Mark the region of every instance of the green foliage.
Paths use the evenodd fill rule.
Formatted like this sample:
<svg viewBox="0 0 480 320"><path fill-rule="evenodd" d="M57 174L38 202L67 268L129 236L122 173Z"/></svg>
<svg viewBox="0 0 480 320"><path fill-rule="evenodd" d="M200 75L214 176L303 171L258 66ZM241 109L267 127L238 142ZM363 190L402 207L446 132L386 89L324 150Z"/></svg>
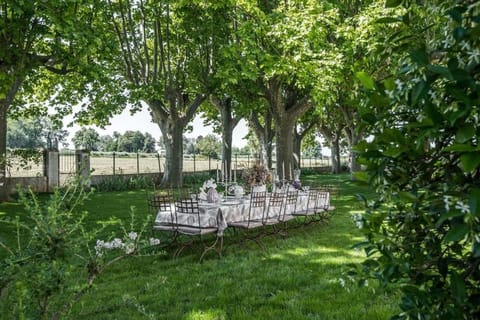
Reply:
<svg viewBox="0 0 480 320"><path fill-rule="evenodd" d="M369 123L373 131L373 141L360 143L357 148L367 169L368 179L375 187L380 197L377 202L364 199L367 210L357 221L368 241L364 245L368 258L362 265L367 272L384 283L400 283L403 296L400 303L402 311L395 319L475 319L480 317L479 293L480 283L480 224L478 204L480 200L480 157L479 146L480 128L478 106L480 94L480 39L477 23L480 19L480 9L467 1L444 1L439 5L409 6L410 18L399 31L405 40L395 42L393 54L402 63L399 71L391 76L395 81L376 81L373 86L367 73L358 75L369 94L371 107L361 109L365 121ZM389 6L395 6L400 1L387 1ZM424 31L423 37L417 37L419 29ZM426 33L425 24L430 28Z"/></svg>
<svg viewBox="0 0 480 320"><path fill-rule="evenodd" d="M125 177L121 175L118 175L111 178L102 180L103 181L95 185L95 188L99 191L118 191L135 190L151 188L155 183L150 177L142 176L129 177Z"/></svg>
<svg viewBox="0 0 480 320"><path fill-rule="evenodd" d="M287 238L265 237L261 240L265 245L265 250L253 243L242 245L236 244L239 239L234 232L226 232L224 241L225 247L223 259L208 257L202 265L198 263L200 246L195 245L186 249L178 259L172 259L173 249L164 257L152 256L123 259L104 273L95 286L72 310L67 319L181 319L185 318L230 319L333 319L384 320L399 309L395 304L396 290L382 290L373 280L366 287L358 288L345 277L344 273L349 263L363 261L364 255L350 247L362 236L353 226L350 217L350 212L359 212L363 206L354 197L355 192L368 192L367 188L354 185L348 181L348 175L316 175L301 178L303 182L313 186L325 183L334 183L341 188L340 196L334 200L338 211L329 224L290 229ZM128 213L123 209L133 204L139 209L136 214L141 214L141 208L145 206L145 191L95 193L84 209L92 213L87 225L95 226L97 220L104 220L116 211L119 218L128 224ZM155 237L162 237L162 233L155 232Z"/></svg>
<svg viewBox="0 0 480 320"><path fill-rule="evenodd" d="M77 211L77 207L89 196L82 187L83 181L78 181L65 190L56 190L50 199L44 203L31 191L27 193L19 190L20 202L28 213L23 217L18 216L14 219L7 219L3 218L0 222L12 226L16 233L16 242L10 244L0 241L0 247L7 253L6 258L1 261L2 271L0 278L2 297L0 304L4 306L9 306L9 313L19 318L30 318L34 316L38 318L43 318L52 313L52 298L57 294L65 289L65 281L72 273L74 269L72 263L80 249L87 242L84 237L86 233L82 225L87 213Z"/></svg>
<svg viewBox="0 0 480 320"><path fill-rule="evenodd" d="M100 140L100 137L98 133L95 129L91 128L87 128L83 127L79 131L75 132L74 137L73 135L72 141L74 144L76 149L84 149L92 151L97 151L98 149L98 144Z"/></svg>
<svg viewBox="0 0 480 320"><path fill-rule="evenodd" d="M144 134L139 131L126 131L123 135L119 135L117 139L117 151L122 152L148 152L150 153L155 151L155 141L152 136L148 133Z"/></svg>
<svg viewBox="0 0 480 320"><path fill-rule="evenodd" d="M200 154L209 157L216 159L218 159L218 156L221 151L222 145L221 141L217 136L212 134L209 134L204 137L201 137L197 138L196 148Z"/></svg>
<svg viewBox="0 0 480 320"><path fill-rule="evenodd" d="M10 151L6 163L9 168L15 170L29 170L32 164L38 165L43 159L43 155L44 155L43 151L35 149L14 149Z"/></svg>
<svg viewBox="0 0 480 320"><path fill-rule="evenodd" d="M57 189L49 199L43 199L32 192L19 191L20 204L24 206L25 213L20 212L14 217L2 216L0 222L1 230L7 230L8 234L3 231L0 240L0 265L2 269L0 276L0 306L2 317L24 319L57 319L64 315L91 287L95 279L114 263L128 256L163 253L150 248L160 244L159 240L149 236L146 230L151 224L151 217L137 220L135 207L130 207L129 218L124 220L105 215L105 220L96 220L95 225L87 225L90 218L85 210L80 208L93 192L84 190L85 181L79 177L63 190ZM106 228L113 231L110 235L106 234Z"/></svg>
<svg viewBox="0 0 480 320"><path fill-rule="evenodd" d="M41 148L54 149L58 150L59 144L65 145L66 139L68 135L68 131L63 129L59 129L60 124L56 123L49 118L45 117L38 117L34 118L11 119L8 123L7 134L7 148Z"/></svg>

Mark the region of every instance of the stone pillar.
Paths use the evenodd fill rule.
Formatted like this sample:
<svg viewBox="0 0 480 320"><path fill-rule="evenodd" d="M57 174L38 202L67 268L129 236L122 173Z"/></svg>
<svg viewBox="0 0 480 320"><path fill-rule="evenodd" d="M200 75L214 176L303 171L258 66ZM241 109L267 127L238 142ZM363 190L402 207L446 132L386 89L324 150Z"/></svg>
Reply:
<svg viewBox="0 0 480 320"><path fill-rule="evenodd" d="M59 178L60 180L59 171L59 151L45 150L44 155L44 174L47 178L47 182L46 191L49 192L53 192L59 185Z"/></svg>
<svg viewBox="0 0 480 320"><path fill-rule="evenodd" d="M88 150L76 150L76 166L77 175L82 178L82 179L89 188L90 184L90 151Z"/></svg>

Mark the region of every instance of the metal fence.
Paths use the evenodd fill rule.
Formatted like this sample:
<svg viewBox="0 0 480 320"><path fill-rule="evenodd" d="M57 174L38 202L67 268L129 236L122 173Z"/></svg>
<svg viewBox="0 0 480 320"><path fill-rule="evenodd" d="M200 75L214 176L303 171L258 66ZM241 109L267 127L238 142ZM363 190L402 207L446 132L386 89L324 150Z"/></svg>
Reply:
<svg viewBox="0 0 480 320"><path fill-rule="evenodd" d="M165 157L157 153L92 152L90 152L90 167L93 175L113 175L132 174L153 173L164 172L165 166ZM10 154L8 171L11 177L28 177L43 176L45 171L43 158L38 161L30 161L26 163L18 157ZM221 167L221 160L197 155L185 155L183 161L183 168L184 172L197 172L215 170ZM61 151L59 154L59 181L60 183L76 172L76 156L75 151ZM241 170L252 167L257 161L257 157L246 154L234 154L232 157L232 167ZM301 161L301 168L311 168L326 167L330 166L330 160L323 158L307 158L303 157ZM277 167L274 162L272 167Z"/></svg>
<svg viewBox="0 0 480 320"><path fill-rule="evenodd" d="M90 167L93 171L93 175L110 175L133 174L163 172L165 167L165 158L157 153L150 154L146 153L102 153L92 152L90 158ZM221 160L209 157L194 155L184 155L183 162L183 172L198 172L215 170L221 168ZM257 161L256 157L246 154L234 154L232 157L232 167L241 170L251 167ZM301 168L307 168L326 167L330 165L330 160L317 158L303 158L301 161ZM275 168L275 161L273 165Z"/></svg>

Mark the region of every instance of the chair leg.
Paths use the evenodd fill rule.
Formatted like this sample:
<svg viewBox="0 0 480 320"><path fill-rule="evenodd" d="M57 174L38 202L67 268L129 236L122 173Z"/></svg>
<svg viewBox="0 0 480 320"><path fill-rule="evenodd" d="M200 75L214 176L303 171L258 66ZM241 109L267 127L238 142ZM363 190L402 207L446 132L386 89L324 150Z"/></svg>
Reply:
<svg viewBox="0 0 480 320"><path fill-rule="evenodd" d="M220 236L220 238L217 234L215 241L212 245L209 246L205 246L205 248L200 258L199 262L202 263L203 261L204 256L205 258L206 253L213 250L216 251L220 258L222 258L223 239L223 236ZM219 249L215 248L217 247L217 243L219 243Z"/></svg>
<svg viewBox="0 0 480 320"><path fill-rule="evenodd" d="M262 241L261 240L263 233L261 232L257 232L253 235L249 235L248 233L249 229L245 229L247 230L242 230L243 234L242 238L240 241L241 244L245 244L248 241L252 241L256 243L262 250L265 250L265 247Z"/></svg>

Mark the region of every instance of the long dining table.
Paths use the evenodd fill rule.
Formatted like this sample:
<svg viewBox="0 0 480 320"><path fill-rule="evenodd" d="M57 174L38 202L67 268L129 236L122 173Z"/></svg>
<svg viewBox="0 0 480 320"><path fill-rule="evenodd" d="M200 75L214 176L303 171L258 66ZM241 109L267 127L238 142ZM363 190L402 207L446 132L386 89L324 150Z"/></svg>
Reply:
<svg viewBox="0 0 480 320"><path fill-rule="evenodd" d="M239 198L233 197L224 197L220 202L211 203L204 201L199 201L198 205L199 209L200 224L198 223L196 215L185 213L175 213L174 205L171 206L171 211L158 211L155 221L156 224L180 224L193 225L205 227L213 227L218 228L217 235L222 237L224 232L228 227L229 223L241 221L245 220L248 216L250 208L250 198L247 196ZM299 192L298 195L296 205L288 205L286 209L286 214L291 214L295 210L305 210L308 204L308 192ZM265 209L261 208L252 208L251 219L262 219L265 210L268 210L268 194Z"/></svg>

